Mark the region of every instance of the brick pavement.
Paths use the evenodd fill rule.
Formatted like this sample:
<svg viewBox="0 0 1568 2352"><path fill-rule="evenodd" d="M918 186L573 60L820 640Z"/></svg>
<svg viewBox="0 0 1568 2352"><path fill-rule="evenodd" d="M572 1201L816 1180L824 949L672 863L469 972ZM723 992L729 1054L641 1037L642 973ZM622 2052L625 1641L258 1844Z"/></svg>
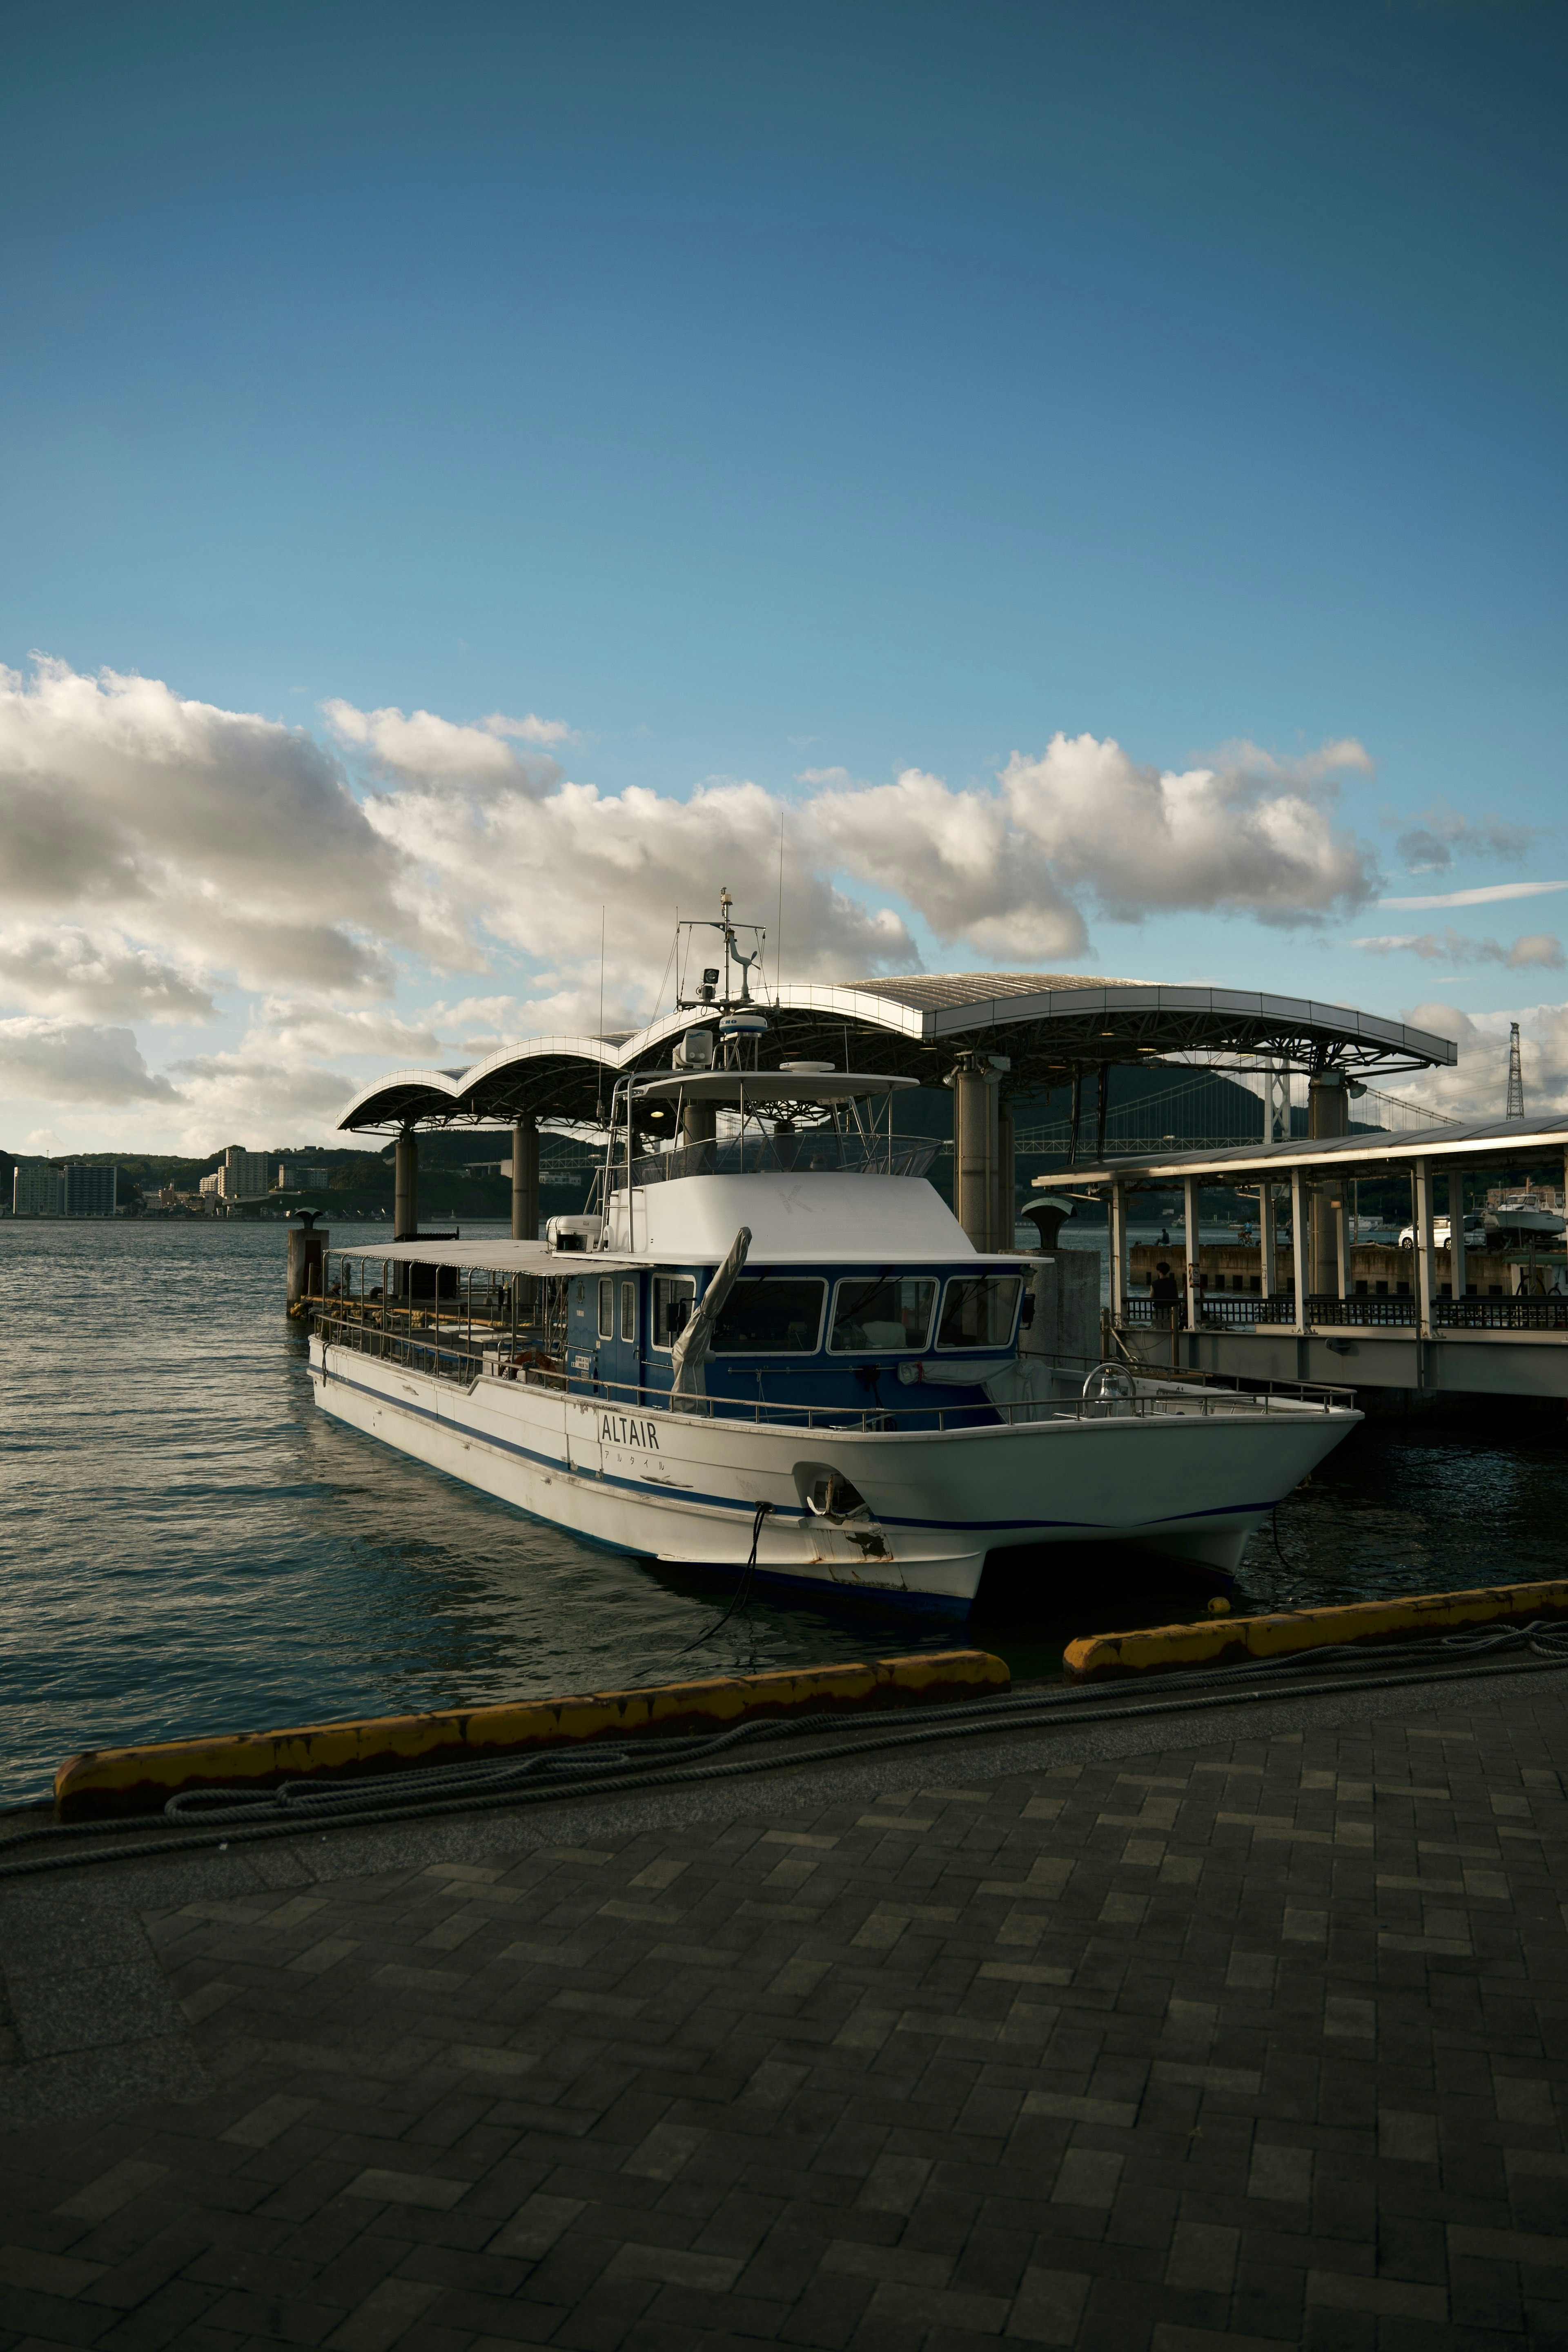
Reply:
<svg viewBox="0 0 1568 2352"><path fill-rule="evenodd" d="M1435 2352L1568 2345L1568 1946L1552 1843L1563 1835L1568 1692L1548 1675L1354 1719L1162 1722L1146 1751L1087 1757L1054 1738L1001 1754L980 1740L837 1777L805 1772L730 1785L685 1814L650 1801L437 1825L415 1843L334 1836L0 1891L0 1955L10 2006L0 2149L0 2352L72 2345L113 2352L498 2352L515 2344L658 2352L770 2344L858 2352L955 2352L1000 2340L1117 2352Z"/></svg>

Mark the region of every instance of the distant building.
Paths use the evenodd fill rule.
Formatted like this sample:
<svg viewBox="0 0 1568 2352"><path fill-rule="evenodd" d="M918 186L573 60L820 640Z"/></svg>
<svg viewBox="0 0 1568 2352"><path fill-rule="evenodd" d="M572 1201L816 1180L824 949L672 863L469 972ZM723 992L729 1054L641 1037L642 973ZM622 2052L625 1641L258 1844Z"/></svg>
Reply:
<svg viewBox="0 0 1568 2352"><path fill-rule="evenodd" d="M16 1216L39 1215L55 1216L60 1214L64 1204L64 1170L55 1163L45 1160L17 1160L13 1171L12 1213Z"/></svg>
<svg viewBox="0 0 1568 2352"><path fill-rule="evenodd" d="M118 1205L118 1168L111 1166L68 1163L63 1171L63 1209L66 1215L113 1216Z"/></svg>
<svg viewBox="0 0 1568 2352"><path fill-rule="evenodd" d="M267 1154L247 1151L237 1145L226 1148L221 1167L200 1180L200 1192L226 1202L259 1199L267 1193L270 1185L269 1162Z"/></svg>
<svg viewBox="0 0 1568 2352"><path fill-rule="evenodd" d="M278 1164L277 1188L281 1190L319 1189L328 1186L331 1181L331 1169L328 1165L297 1160L284 1160Z"/></svg>
<svg viewBox="0 0 1568 2352"><path fill-rule="evenodd" d="M269 1188L268 1162L265 1154L247 1151L238 1147L229 1147L226 1153L224 1197L228 1200L250 1199L264 1195Z"/></svg>

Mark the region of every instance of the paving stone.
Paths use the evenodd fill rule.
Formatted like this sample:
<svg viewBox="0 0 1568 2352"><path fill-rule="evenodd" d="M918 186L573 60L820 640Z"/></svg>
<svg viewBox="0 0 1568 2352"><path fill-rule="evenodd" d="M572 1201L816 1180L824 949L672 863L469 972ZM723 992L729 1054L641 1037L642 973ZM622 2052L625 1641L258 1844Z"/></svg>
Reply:
<svg viewBox="0 0 1568 2352"><path fill-rule="evenodd" d="M333 1836L145 1870L143 1896L92 1881L0 1894L0 1970L20 1985L34 2044L0 2067L0 2352L26 2338L129 2352L263 2352L288 2342L351 2352L463 2352L519 2342L680 2352L755 2343L933 2352L1009 2340L1120 2352L1248 2352L1248 2347L1423 2352L1433 2330L1458 2352L1568 2340L1568 2161L1559 2116L1568 2077L1568 1937L1557 1891L1567 1707L1547 1677L1356 1721L1351 1699L1239 1718L1119 1729L1107 1753L1065 1754L1061 1736L971 1747L952 1780L920 1788L898 1760L709 1791Z"/></svg>

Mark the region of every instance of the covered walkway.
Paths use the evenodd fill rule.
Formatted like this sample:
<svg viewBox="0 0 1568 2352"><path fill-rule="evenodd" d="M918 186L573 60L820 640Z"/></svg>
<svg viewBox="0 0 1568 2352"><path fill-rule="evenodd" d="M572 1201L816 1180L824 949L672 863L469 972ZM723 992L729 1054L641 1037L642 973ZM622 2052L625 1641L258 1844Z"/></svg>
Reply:
<svg viewBox="0 0 1568 2352"><path fill-rule="evenodd" d="M1480 1176L1505 1182L1549 1171L1563 1191L1568 1122L1514 1119L1399 1136L1336 1133L1258 1146L1105 1162L1037 1177L1035 1187L1047 1196L1093 1191L1108 1202L1110 1228L1110 1328L1128 1354L1245 1378L1336 1380L1371 1386L1568 1397L1568 1296L1561 1231L1514 1250L1480 1250L1465 1234L1465 1181ZM1133 1290L1129 1253L1129 1203L1140 1190L1179 1187L1184 1193L1185 1234L1199 1233L1202 1192L1215 1187L1257 1192L1257 1276L1245 1294L1208 1292L1197 1248L1168 1253L1184 1289L1174 1311ZM1375 1297L1355 1279L1352 1205L1359 1182L1394 1178L1409 1187L1408 1294Z"/></svg>

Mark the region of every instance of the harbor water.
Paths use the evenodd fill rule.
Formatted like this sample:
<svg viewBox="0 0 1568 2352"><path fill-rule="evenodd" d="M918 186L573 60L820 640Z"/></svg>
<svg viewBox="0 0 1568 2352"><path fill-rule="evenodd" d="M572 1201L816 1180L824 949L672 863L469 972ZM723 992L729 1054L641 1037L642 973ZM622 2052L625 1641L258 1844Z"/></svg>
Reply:
<svg viewBox="0 0 1568 2352"><path fill-rule="evenodd" d="M757 1593L721 1626L731 1591L700 1575L591 1549L317 1413L300 1328L283 1314L285 1233L279 1223L0 1223L0 1440L6 1473L0 1637L0 1804L37 1800L62 1757L85 1748L842 1659L979 1641L1006 1657L1016 1676L1051 1675L1073 1635L1202 1614L1204 1596L1155 1559L1103 1547L1058 1548L994 1564L969 1624L894 1605ZM1238 1608L1347 1600L1561 1574L1568 1483L1561 1416L1501 1407L1482 1420L1378 1420L1363 1424L1251 1542L1235 1600ZM1068 1245L1099 1245L1089 1227Z"/></svg>

